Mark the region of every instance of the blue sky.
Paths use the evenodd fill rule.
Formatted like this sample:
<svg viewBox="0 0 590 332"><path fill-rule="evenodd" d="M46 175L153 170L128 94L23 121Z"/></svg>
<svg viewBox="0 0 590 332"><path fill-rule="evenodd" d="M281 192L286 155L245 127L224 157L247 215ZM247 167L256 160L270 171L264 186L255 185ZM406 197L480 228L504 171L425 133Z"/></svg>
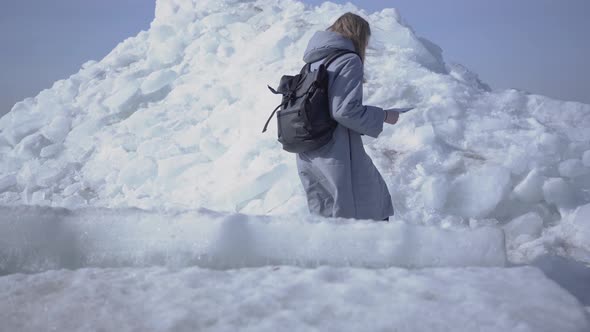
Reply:
<svg viewBox="0 0 590 332"><path fill-rule="evenodd" d="M443 48L446 61L462 63L479 74L482 80L497 88L517 88L561 99L590 102L590 39L587 35L590 30L590 0L403 0L380 1L376 0L353 0L354 3L370 12L387 7L396 7L418 34L431 40ZM6 113L15 102L37 94L41 89L50 87L53 82L75 73L84 61L101 59L121 41L148 28L153 17L155 0L58 0L50 1L28 0L4 0L0 17L0 114ZM304 0L308 3L319 4L320 0Z"/></svg>

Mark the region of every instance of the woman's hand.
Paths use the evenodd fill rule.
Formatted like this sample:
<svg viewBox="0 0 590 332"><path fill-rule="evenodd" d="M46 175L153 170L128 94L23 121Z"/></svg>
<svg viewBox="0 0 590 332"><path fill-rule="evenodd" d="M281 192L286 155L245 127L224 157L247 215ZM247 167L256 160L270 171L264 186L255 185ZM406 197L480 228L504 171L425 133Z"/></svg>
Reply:
<svg viewBox="0 0 590 332"><path fill-rule="evenodd" d="M399 112L389 110L385 110L385 114L386 114L384 122L392 125L397 123L397 122L399 118Z"/></svg>

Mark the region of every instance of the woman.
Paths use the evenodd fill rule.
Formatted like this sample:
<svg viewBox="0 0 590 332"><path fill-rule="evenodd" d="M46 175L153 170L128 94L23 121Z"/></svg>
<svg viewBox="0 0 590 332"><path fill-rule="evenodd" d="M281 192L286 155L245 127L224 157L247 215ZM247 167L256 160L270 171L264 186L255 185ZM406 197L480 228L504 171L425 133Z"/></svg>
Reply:
<svg viewBox="0 0 590 332"><path fill-rule="evenodd" d="M297 165L301 181L306 192L310 213L330 217L338 217L359 219L388 220L394 213L391 197L385 182L364 149L361 135L367 135L375 138L382 132L384 123L396 124L399 113L372 106L363 106L363 66L370 33L369 23L358 15L347 13L342 16L326 31L317 31L310 41L304 56L304 61L311 64L311 70L316 70L327 56L338 50L350 50L356 52L342 55L329 65L329 85L330 111L338 125L330 142L316 150L297 154Z"/></svg>

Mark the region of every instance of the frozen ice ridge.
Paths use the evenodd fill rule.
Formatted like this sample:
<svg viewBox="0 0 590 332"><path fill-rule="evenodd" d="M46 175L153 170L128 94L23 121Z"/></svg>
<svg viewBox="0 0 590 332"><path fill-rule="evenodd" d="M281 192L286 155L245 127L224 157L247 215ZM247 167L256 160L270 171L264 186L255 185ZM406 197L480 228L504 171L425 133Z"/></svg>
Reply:
<svg viewBox="0 0 590 332"><path fill-rule="evenodd" d="M155 265L183 268L194 266L217 269L232 269L273 265L289 265L303 267L316 267L322 265L376 269L395 267L416 268L449 267L504 267L506 263L504 235L500 228L482 227L474 230L462 229L452 230L401 223L377 223L369 221L350 222L310 217L305 220L295 217L270 217L236 214L224 214L203 209L194 211L160 213L128 209L85 208L74 211L42 207L0 207L0 275L19 273L31 273L64 268L74 269L103 267L147 267Z"/></svg>

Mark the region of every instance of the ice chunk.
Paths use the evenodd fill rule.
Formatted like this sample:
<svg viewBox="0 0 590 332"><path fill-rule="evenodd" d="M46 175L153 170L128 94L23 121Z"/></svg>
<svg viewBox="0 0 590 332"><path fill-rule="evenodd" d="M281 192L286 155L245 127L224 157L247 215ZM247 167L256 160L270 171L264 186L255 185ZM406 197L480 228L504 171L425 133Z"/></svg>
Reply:
<svg viewBox="0 0 590 332"><path fill-rule="evenodd" d="M153 66L162 65L168 65L177 61L183 53L182 50L184 46L183 39L178 37L176 34L176 30L171 25L158 25L160 26L155 26L151 29L150 33L149 56L155 62L150 64Z"/></svg>
<svg viewBox="0 0 590 332"><path fill-rule="evenodd" d="M565 143L563 139L559 136L555 134L544 133L538 138L538 142L544 150L545 148L547 153L551 153L560 155L564 147Z"/></svg>
<svg viewBox="0 0 590 332"><path fill-rule="evenodd" d="M28 187L32 185L36 185L36 180L37 174L41 167L40 161L36 158L25 163L18 172L16 177L18 185L23 188Z"/></svg>
<svg viewBox="0 0 590 332"><path fill-rule="evenodd" d="M13 146L19 143L24 137L29 136L39 130L43 125L43 118L30 113L26 103L21 102L16 104L13 108L11 112L2 117L2 126L0 131L8 143Z"/></svg>
<svg viewBox="0 0 590 332"><path fill-rule="evenodd" d="M211 160L215 160L224 154L227 149L221 142L220 140L214 138L209 135L205 135L205 137L201 137L199 141L199 148L201 152Z"/></svg>
<svg viewBox="0 0 590 332"><path fill-rule="evenodd" d="M436 134L433 127L430 125L426 125L421 127L416 128L414 138L418 144L423 145L432 145L436 138Z"/></svg>
<svg viewBox="0 0 590 332"><path fill-rule="evenodd" d="M61 204L64 208L73 209L78 209L87 205L87 201L81 196L77 194L64 198Z"/></svg>
<svg viewBox="0 0 590 332"><path fill-rule="evenodd" d="M485 217L491 213L502 200L508 192L511 183L510 172L506 169L502 167L496 167L488 166L473 172L462 175L455 180L451 185L448 198L447 205L450 211L464 217L472 217L476 218Z"/></svg>
<svg viewBox="0 0 590 332"><path fill-rule="evenodd" d="M172 70L161 70L151 74L145 79L141 85L141 90L143 94L149 94L158 91L163 88L171 84L177 77L177 73Z"/></svg>
<svg viewBox="0 0 590 332"><path fill-rule="evenodd" d="M31 199L30 203L33 205L37 205L41 206L50 205L50 201L46 199L46 193L43 191L36 191L31 195Z"/></svg>
<svg viewBox="0 0 590 332"><path fill-rule="evenodd" d="M450 184L444 179L440 177L435 177L427 180L422 186L422 193L426 206L432 209L438 210L443 208L446 202Z"/></svg>
<svg viewBox="0 0 590 332"><path fill-rule="evenodd" d="M23 138L20 142L15 148L15 153L22 157L26 157L31 158L39 156L42 149L51 143L51 141L47 140L44 136L38 133L36 133Z"/></svg>
<svg viewBox="0 0 590 332"><path fill-rule="evenodd" d="M36 184L42 187L49 187L56 184L57 181L65 176L69 170L66 166L52 160L48 160L50 161L45 162L36 173Z"/></svg>
<svg viewBox="0 0 590 332"><path fill-rule="evenodd" d="M524 235L528 236L532 238L538 238L541 234L543 226L543 221L541 217L535 212L531 212L517 218L513 220L507 224L503 226L508 242L511 243L515 241L518 237Z"/></svg>
<svg viewBox="0 0 590 332"><path fill-rule="evenodd" d="M590 244L587 239L590 238L590 204L586 204L575 209L572 213L566 214L559 224L549 229L545 230L546 236L546 242L557 242L569 256L578 261L584 262L586 264L590 264Z"/></svg>
<svg viewBox="0 0 590 332"><path fill-rule="evenodd" d="M560 178L551 178L546 180L543 186L543 192L545 200L549 203L555 204L560 207L572 207L575 203L575 194L571 186L564 179Z"/></svg>
<svg viewBox="0 0 590 332"><path fill-rule="evenodd" d="M108 146L93 154L92 159L85 163L83 168L81 169L84 179L84 183L91 188L95 188L103 185L107 181L113 180L116 184L117 177L112 175L117 174L121 168L127 166L131 167L131 158L127 152L120 147L112 147Z"/></svg>
<svg viewBox="0 0 590 332"><path fill-rule="evenodd" d="M157 163L153 160L149 158L139 158L132 161L120 171L118 178L118 182L133 188L137 188L148 181L152 180L158 173L158 167Z"/></svg>
<svg viewBox="0 0 590 332"><path fill-rule="evenodd" d="M381 19L378 24L373 24L378 28L375 29L374 38L382 42L384 47L396 47L399 49L405 49L410 50L411 56L415 58L423 66L433 71L441 73L446 71L444 62L442 58L442 49L435 44L425 39L421 39L416 37L412 29L405 24L398 16L397 12L393 9L387 9L379 13Z"/></svg>
<svg viewBox="0 0 590 332"><path fill-rule="evenodd" d="M178 176L195 165L202 161L202 156L199 154L185 154L161 160L158 161L158 177L163 178L173 178Z"/></svg>
<svg viewBox="0 0 590 332"><path fill-rule="evenodd" d="M278 180L276 184L272 186L265 196L263 203L263 208L267 211L271 212L278 209L284 208L286 203L292 198L295 193L299 188L300 184L297 182L293 181L292 182L290 178L286 177L284 179ZM287 211L293 212L293 210L289 210L287 207ZM304 204L300 206L306 206Z"/></svg>
<svg viewBox="0 0 590 332"><path fill-rule="evenodd" d="M514 192L517 198L524 202L533 203L537 203L543 199L543 190L544 178L537 169L534 169L515 187Z"/></svg>
<svg viewBox="0 0 590 332"><path fill-rule="evenodd" d="M123 111L128 103L135 97L138 91L138 87L133 83L128 83L130 84L125 84L117 91L111 96L107 98L103 103L108 107L114 112Z"/></svg>
<svg viewBox="0 0 590 332"><path fill-rule="evenodd" d="M588 204L577 208L573 215L572 220L573 227L575 228L571 235L572 237L571 242L578 247L584 249L586 252L587 256L586 258L588 263L590 259L590 244L587 239L590 239L590 204Z"/></svg>
<svg viewBox="0 0 590 332"><path fill-rule="evenodd" d="M237 186L235 185L230 185L225 190L232 190L224 194L231 203L233 203L238 211L245 206L252 200L270 190L272 186L285 176L289 169L287 165L283 164L279 164L271 170L260 175L254 179L243 182Z"/></svg>
<svg viewBox="0 0 590 332"><path fill-rule="evenodd" d="M521 154L509 153L505 161L504 162L504 166L510 169L514 175L520 175L527 171L528 171L528 156Z"/></svg>
<svg viewBox="0 0 590 332"><path fill-rule="evenodd" d="M5 205L17 205L17 202L21 201L21 196L19 193L10 191L2 192L0 190L0 204Z"/></svg>
<svg viewBox="0 0 590 332"><path fill-rule="evenodd" d="M52 144L41 149L40 153L40 157L43 158L48 158L52 157L56 155L64 149L62 148L64 148L62 144Z"/></svg>
<svg viewBox="0 0 590 332"><path fill-rule="evenodd" d="M41 133L48 139L55 143L60 143L64 141L70 130L71 126L71 118L64 116L59 116L54 119L51 122L48 126L42 128Z"/></svg>
<svg viewBox="0 0 590 332"><path fill-rule="evenodd" d="M10 148L12 148L10 144L6 139L4 136L0 135L0 154L3 153L5 153L13 149Z"/></svg>
<svg viewBox="0 0 590 332"><path fill-rule="evenodd" d="M451 68L450 75L459 80L466 81L472 85L477 86L483 90L488 92L492 91L491 87L487 84L481 81L479 76L475 73L472 72L467 68L461 64L451 63L447 66Z"/></svg>
<svg viewBox="0 0 590 332"><path fill-rule="evenodd" d="M589 173L590 173L590 169L585 167L581 160L577 159L570 159L560 163L558 167L559 172L561 176L565 177L572 178Z"/></svg>
<svg viewBox="0 0 590 332"><path fill-rule="evenodd" d="M3 192L11 187L16 185L17 184L17 180L15 175L13 174L6 174L8 175L0 176L0 192Z"/></svg>
<svg viewBox="0 0 590 332"><path fill-rule="evenodd" d="M76 182L64 188L63 192L64 196L70 196L76 193L82 189L82 184L78 182Z"/></svg>
<svg viewBox="0 0 590 332"><path fill-rule="evenodd" d="M206 10L208 13L212 8L213 6L226 5L227 3L206 1L196 3L191 1L176 0L170 1L160 1L156 1L154 25L167 24L173 24L184 27L194 22L197 13L202 15L197 8L201 7L201 12Z"/></svg>
<svg viewBox="0 0 590 332"><path fill-rule="evenodd" d="M202 20L202 23L212 29L218 29L226 26L234 22L239 21L239 17L236 15L228 13L216 13L208 16Z"/></svg>

